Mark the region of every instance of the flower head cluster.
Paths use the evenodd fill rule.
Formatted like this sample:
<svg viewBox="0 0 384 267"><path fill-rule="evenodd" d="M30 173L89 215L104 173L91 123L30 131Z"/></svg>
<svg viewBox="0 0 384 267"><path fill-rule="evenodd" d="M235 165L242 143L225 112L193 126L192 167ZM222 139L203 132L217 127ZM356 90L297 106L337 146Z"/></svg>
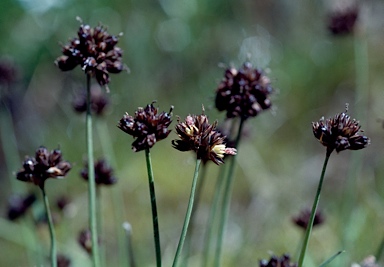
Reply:
<svg viewBox="0 0 384 267"><path fill-rule="evenodd" d="M57 257L57 267L70 267L71 265L71 259L68 257L62 254L58 254Z"/></svg>
<svg viewBox="0 0 384 267"><path fill-rule="evenodd" d="M289 255L285 254L281 257L273 256L272 255L269 261L267 260L261 260L259 266L262 267L297 267L297 264L295 263L291 263L291 260Z"/></svg>
<svg viewBox="0 0 384 267"><path fill-rule="evenodd" d="M240 117L244 120L250 117L254 117L264 110L268 109L272 106L269 96L273 90L270 84L270 80L261 70L253 68L251 63L247 62L238 70L234 68L228 68L225 72L225 77L219 85L216 92L216 97L215 101L216 107L219 111L226 111L227 118Z"/></svg>
<svg viewBox="0 0 384 267"><path fill-rule="evenodd" d="M100 25L93 28L88 25L81 24L77 34L78 36L72 39L69 44L63 46L62 49L63 55L56 59L55 64L63 71L68 71L73 69L79 64L86 74L90 74L95 77L98 83L103 86L110 82L109 73L120 73L124 68L122 61L123 50L115 45L118 43L118 36L110 35L104 26Z"/></svg>
<svg viewBox="0 0 384 267"><path fill-rule="evenodd" d="M348 8L334 12L333 14L329 15L328 22L328 30L334 35L345 35L353 32L358 16L358 11L357 7L351 7L353 8Z"/></svg>
<svg viewBox="0 0 384 267"><path fill-rule="evenodd" d="M327 147L329 153L333 151L334 149L338 152L348 149L353 150L358 150L364 148L370 144L370 139L367 137L360 134L360 127L359 122L354 119L351 119L349 115L343 112L344 113L337 114L332 118L325 120L324 121L324 117L320 119L320 121L312 123L313 132L315 137L320 141L320 143Z"/></svg>
<svg viewBox="0 0 384 267"><path fill-rule="evenodd" d="M217 122L210 124L206 115L202 114L203 115L189 115L182 123L178 118L178 123L176 126L176 131L181 140L173 140L172 143L173 147L181 151L193 151L197 153L197 158L202 160L204 162L211 160L218 165L224 163L223 159L225 154L232 155L236 155L236 149L226 147L225 142L225 136L220 133L216 128Z"/></svg>
<svg viewBox="0 0 384 267"><path fill-rule="evenodd" d="M145 108L139 107L134 116L132 116L127 113L122 118L117 126L123 131L137 139L132 143L132 149L136 152L147 149L153 147L155 143L165 138L169 135L170 131L168 128L172 121L171 119L173 107L172 105L169 113L165 112L158 113L158 108L153 107L154 102L146 106Z"/></svg>
<svg viewBox="0 0 384 267"><path fill-rule="evenodd" d="M26 196L16 195L12 195L8 200L7 215L8 219L12 221L17 219L25 214L27 210L31 207L36 200L36 196L32 193L33 194L29 194Z"/></svg>
<svg viewBox="0 0 384 267"><path fill-rule="evenodd" d="M92 247L91 232L89 229L85 229L81 231L78 236L78 242L83 249L90 255L92 254Z"/></svg>
<svg viewBox="0 0 384 267"><path fill-rule="evenodd" d="M310 209L305 209L301 211L299 215L298 215L293 218L293 222L298 226L305 230L306 230L307 227L310 219L311 211ZM313 226L317 226L322 224L324 222L325 218L322 212L318 210L317 210L315 214L313 225Z"/></svg>
<svg viewBox="0 0 384 267"><path fill-rule="evenodd" d="M112 185L116 183L117 183L117 178L113 176L113 169L108 165L104 159L100 159L95 162L94 166L95 170L95 183L98 185ZM81 176L86 180L88 180L88 165L87 163L85 167L81 172Z"/></svg>
<svg viewBox="0 0 384 267"><path fill-rule="evenodd" d="M99 87L95 88L96 87L92 87L91 90L91 106L92 112L93 112L97 115L102 115L105 109L109 102L108 98L105 95ZM87 108L87 92L84 90L77 94L74 99L72 104L75 111L79 113L83 113L86 112Z"/></svg>
<svg viewBox="0 0 384 267"><path fill-rule="evenodd" d="M66 161L63 161L61 151L58 149L52 150L50 153L45 147L41 146L36 150L35 157L27 157L23 163L23 169L17 173L17 179L21 181L27 182L31 182L43 189L44 187L45 180L49 178L63 178L70 171L71 167L70 163Z"/></svg>
<svg viewBox="0 0 384 267"><path fill-rule="evenodd" d="M71 199L64 195L60 196L56 201L56 204L57 208L61 211L63 211L68 208L71 204Z"/></svg>
<svg viewBox="0 0 384 267"><path fill-rule="evenodd" d="M3 84L8 85L15 81L18 75L18 70L15 64L10 58L2 57L0 59L0 86L3 85Z"/></svg>

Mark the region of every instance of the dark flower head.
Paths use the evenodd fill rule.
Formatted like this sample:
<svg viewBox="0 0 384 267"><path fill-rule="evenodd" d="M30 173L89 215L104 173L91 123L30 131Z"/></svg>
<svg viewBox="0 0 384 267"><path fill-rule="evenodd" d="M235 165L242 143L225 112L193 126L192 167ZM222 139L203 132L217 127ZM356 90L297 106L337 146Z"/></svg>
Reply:
<svg viewBox="0 0 384 267"><path fill-rule="evenodd" d="M358 150L364 148L370 144L370 139L367 137L360 134L360 127L359 122L354 119L352 120L349 115L345 113L336 114L333 118L326 119L325 121L323 116L318 122L313 122L312 124L313 132L315 136L320 142L322 144L327 147L329 153L333 151L334 149L338 152L348 149L353 150Z"/></svg>
<svg viewBox="0 0 384 267"><path fill-rule="evenodd" d="M123 51L115 45L118 43L119 36L110 35L104 26L100 25L93 28L88 25L81 24L77 34L78 36L74 38L67 44L62 47L63 56L56 59L55 64L63 71L68 71L73 69L79 64L86 74L90 74L95 77L98 83L102 86L106 85L110 82L109 73L119 73L125 68L122 62L122 57Z"/></svg>
<svg viewBox="0 0 384 267"><path fill-rule="evenodd" d="M103 94L102 89L101 91L99 87L92 87L91 90L91 108L93 112L97 115L102 115L105 108L108 105L109 101L105 94ZM79 113L83 113L86 112L87 108L87 94L86 90L79 92L75 97L73 101L73 107L75 111Z"/></svg>
<svg viewBox="0 0 384 267"><path fill-rule="evenodd" d="M81 247L90 255L92 254L92 248L91 231L87 229L86 230L82 230L79 234L78 239L78 241Z"/></svg>
<svg viewBox="0 0 384 267"><path fill-rule="evenodd" d="M353 32L358 16L358 11L357 7L349 7L351 8L347 8L341 9L329 15L328 20L328 30L334 35L346 35Z"/></svg>
<svg viewBox="0 0 384 267"><path fill-rule="evenodd" d="M95 162L94 167L95 165L95 183L98 185L112 185L116 183L117 183L117 179L113 174L113 169L108 165L104 159L100 159ZM86 164L84 169L81 172L81 176L86 180L88 180L88 164Z"/></svg>
<svg viewBox="0 0 384 267"><path fill-rule="evenodd" d="M260 260L259 265L261 267L297 267L297 264L295 263L291 263L291 260L289 255L285 254L280 258L276 256L275 255L271 256L270 260Z"/></svg>
<svg viewBox="0 0 384 267"><path fill-rule="evenodd" d="M64 255L60 254L58 254L57 257L57 267L69 267L71 266L71 262L70 258Z"/></svg>
<svg viewBox="0 0 384 267"><path fill-rule="evenodd" d="M225 154L234 155L236 154L236 149L232 148L227 148L225 144L225 136L216 130L217 120L213 124L209 124L208 117L204 114L200 115L191 115L187 116L184 122L180 122L180 118L178 118L178 123L175 128L177 133L181 140L172 140L172 146L180 151L193 151L197 153L197 158L202 160L204 163L211 159L217 165L224 163L223 159Z"/></svg>
<svg viewBox="0 0 384 267"><path fill-rule="evenodd" d="M56 204L58 208L60 211L64 211L71 203L71 201L68 197L63 195L64 196L60 196L56 201Z"/></svg>
<svg viewBox="0 0 384 267"><path fill-rule="evenodd" d="M32 193L33 194L29 194L26 196L16 195L12 195L8 200L7 215L8 219L12 221L17 219L25 214L26 212L32 205L36 200L36 196Z"/></svg>
<svg viewBox="0 0 384 267"><path fill-rule="evenodd" d="M50 152L44 147L42 146L36 150L35 157L27 157L23 163L23 169L17 173L17 179L26 182L32 182L42 188L44 187L45 180L49 178L63 178L68 173L71 168L70 163L62 160L62 154L60 150L56 149Z"/></svg>
<svg viewBox="0 0 384 267"><path fill-rule="evenodd" d="M4 84L7 85L11 84L13 82L17 79L18 74L18 70L15 64L11 58L3 57L1 57L0 60L0 86Z"/></svg>
<svg viewBox="0 0 384 267"><path fill-rule="evenodd" d="M298 226L305 230L306 230L307 227L310 219L311 211L310 209L304 209L300 212L301 213L293 218L293 222ZM317 210L315 214L313 225L313 226L317 226L322 224L323 223L325 219L323 214L321 211Z"/></svg>
<svg viewBox="0 0 384 267"><path fill-rule="evenodd" d="M139 107L134 116L130 116L127 112L119 122L118 127L123 131L132 136L136 139L132 144L132 149L136 152L153 147L155 143L161 140L166 138L169 134L171 130L167 130L172 121L171 118L173 109L173 105L168 113L164 112L158 113L158 109L153 106L154 102L146 106L145 108Z"/></svg>
<svg viewBox="0 0 384 267"><path fill-rule="evenodd" d="M273 90L270 84L270 80L261 70L253 68L251 63L247 62L238 70L234 68L228 68L225 72L225 77L219 85L216 92L216 97L215 101L216 107L219 111L226 111L227 118L240 117L244 120L256 116L262 111L270 108L272 104L269 97Z"/></svg>

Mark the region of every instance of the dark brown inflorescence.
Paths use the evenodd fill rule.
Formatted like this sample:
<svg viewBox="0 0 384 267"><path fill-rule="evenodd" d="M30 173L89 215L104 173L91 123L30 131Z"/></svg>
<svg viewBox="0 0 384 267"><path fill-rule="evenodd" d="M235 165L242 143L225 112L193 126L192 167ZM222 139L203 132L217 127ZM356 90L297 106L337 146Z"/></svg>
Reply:
<svg viewBox="0 0 384 267"><path fill-rule="evenodd" d="M311 211L310 209L303 209L300 213L300 214L296 216L292 219L295 224L301 228L305 230L306 230L307 227L310 219ZM315 214L313 225L314 227L320 225L324 222L325 218L322 212L318 210L317 210Z"/></svg>
<svg viewBox="0 0 384 267"><path fill-rule="evenodd" d="M62 254L58 254L57 257L57 267L69 267L71 266L71 262L70 258Z"/></svg>
<svg viewBox="0 0 384 267"><path fill-rule="evenodd" d="M57 206L60 211L64 211L70 204L71 206L71 199L68 197L63 195L61 196L56 200L56 204Z"/></svg>
<svg viewBox="0 0 384 267"><path fill-rule="evenodd" d="M216 97L215 101L216 107L219 111L226 111L227 118L241 117L243 120L256 116L262 111L270 108L272 104L269 97L273 90L270 84L270 79L261 70L253 68L251 63L247 62L238 70L234 68L228 68L225 72L225 77L219 85L216 92Z"/></svg>
<svg viewBox="0 0 384 267"><path fill-rule="evenodd" d="M297 264L295 263L291 263L291 260L289 255L285 254L280 258L276 256L275 255L271 256L270 260L262 260L259 262L259 266L262 267L297 267Z"/></svg>
<svg viewBox="0 0 384 267"><path fill-rule="evenodd" d="M93 87L91 87L91 106L92 112L93 112L97 115L102 115L109 102L108 98L107 97L98 86L97 88ZM73 101L73 107L75 111L79 113L83 113L86 112L87 108L87 94L86 90L79 92L75 97Z"/></svg>
<svg viewBox="0 0 384 267"><path fill-rule="evenodd" d="M56 59L55 64L63 71L68 71L74 69L78 64L88 74L93 75L102 87L110 82L109 73L120 73L125 68L122 62L122 49L116 46L119 40L119 36L110 35L104 26L100 25L92 28L88 25L81 24L77 34L78 36L72 39L69 44L63 46L62 49L63 55Z"/></svg>
<svg viewBox="0 0 384 267"><path fill-rule="evenodd" d="M147 149L153 147L155 143L165 138L169 135L170 131L168 128L172 121L171 118L173 109L172 105L169 112L163 112L159 113L157 108L154 107L154 102L144 107L146 108L139 107L134 116L132 116L127 113L122 118L117 126L123 131L137 139L132 143L132 149L136 152Z"/></svg>
<svg viewBox="0 0 384 267"><path fill-rule="evenodd" d="M370 139L367 137L360 134L360 127L359 122L354 119L351 119L349 115L343 112L344 113L337 114L332 118L325 120L323 116L318 122L313 122L312 125L314 135L320 142L322 144L327 147L328 152L331 153L334 149L338 152L348 149L353 150L358 150L364 148L370 144Z"/></svg>
<svg viewBox="0 0 384 267"><path fill-rule="evenodd" d="M0 60L0 86L4 84L7 85L8 85L14 82L17 78L18 74L18 70L12 59L5 57L1 57Z"/></svg>
<svg viewBox="0 0 384 267"><path fill-rule="evenodd" d="M17 195L13 195L8 199L7 214L8 219L12 221L18 219L18 218L23 216L26 212L33 204L36 200L36 198L35 194L31 193L26 196Z"/></svg>
<svg viewBox="0 0 384 267"><path fill-rule="evenodd" d="M94 166L95 170L95 183L98 185L112 185L116 183L117 183L117 179L113 174L113 169L108 165L104 159L100 159L95 162ZM88 165L87 163L85 167L81 172L81 176L86 180L88 180Z"/></svg>
<svg viewBox="0 0 384 267"><path fill-rule="evenodd" d="M71 167L70 163L66 161L63 161L61 151L58 149L52 150L50 153L45 147L41 146L36 150L35 157L27 157L23 163L23 169L17 173L17 179L21 181L27 182L31 182L43 189L44 187L45 180L49 178L63 178L70 171Z"/></svg>
<svg viewBox="0 0 384 267"><path fill-rule="evenodd" d="M78 238L78 242L83 249L90 255L92 254L92 244L91 235L91 231L87 229L80 231Z"/></svg>
<svg viewBox="0 0 384 267"><path fill-rule="evenodd" d="M346 35L352 33L354 29L358 16L358 11L357 7L349 7L351 8L347 8L340 10L336 11L328 16L328 30L334 35Z"/></svg>
<svg viewBox="0 0 384 267"><path fill-rule="evenodd" d="M181 140L172 140L172 146L180 151L193 151L197 153L197 158L202 160L204 163L211 160L218 165L224 163L223 159L225 154L232 155L236 155L236 149L226 147L225 142L225 136L223 135L216 129L217 121L212 124L209 124L208 117L204 114L200 115L188 115L183 123L178 118L178 123L175 128L177 133Z"/></svg>

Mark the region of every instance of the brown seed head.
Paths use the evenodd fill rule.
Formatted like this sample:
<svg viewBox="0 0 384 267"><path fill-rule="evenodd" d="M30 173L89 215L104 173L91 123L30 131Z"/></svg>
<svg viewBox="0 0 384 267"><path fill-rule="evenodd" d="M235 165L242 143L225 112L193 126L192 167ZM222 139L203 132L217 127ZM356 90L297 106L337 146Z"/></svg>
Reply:
<svg viewBox="0 0 384 267"><path fill-rule="evenodd" d="M32 193L25 196L17 195L13 195L8 199L7 214L8 219L12 221L18 219L18 218L23 216L36 200L36 196Z"/></svg>
<svg viewBox="0 0 384 267"><path fill-rule="evenodd" d="M117 179L113 174L113 169L108 165L104 159L100 159L95 162L94 167L95 165L95 183L98 185L112 185L116 183L117 183ZM81 171L81 176L86 180L88 180L88 164L85 164L85 168Z"/></svg>
<svg viewBox="0 0 384 267"><path fill-rule="evenodd" d="M62 160L62 154L60 150L56 149L50 152L44 147L42 146L36 150L35 157L27 157L23 163L23 169L17 173L17 179L26 182L32 182L42 188L44 187L45 180L49 178L64 178L71 168L70 163Z"/></svg>
<svg viewBox="0 0 384 267"><path fill-rule="evenodd" d="M119 73L125 68L122 62L122 56L123 52L117 45L119 37L117 36L111 35L107 32L105 27L101 25L92 28L88 25L81 24L77 34L78 36L74 38L67 44L62 47L63 56L58 57L54 63L63 71L68 71L73 69L79 64L86 74L90 74L95 77L98 83L103 86L109 83L109 73Z"/></svg>
<svg viewBox="0 0 384 267"><path fill-rule="evenodd" d="M108 98L107 97L102 91L99 87L92 87L91 90L91 108L93 112L97 115L102 115L109 102ZM73 101L73 107L75 111L79 113L83 113L86 112L87 108L87 95L86 90L82 91L76 95Z"/></svg>
<svg viewBox="0 0 384 267"><path fill-rule="evenodd" d="M289 255L285 254L284 255L280 257L280 258L274 255L272 256L271 257L269 261L267 260L260 260L259 265L261 267L297 267L297 264L295 263L291 263L291 260Z"/></svg>
<svg viewBox="0 0 384 267"><path fill-rule="evenodd" d="M165 112L158 113L158 109L153 106L154 102L146 106L145 108L139 107L134 116L130 116L127 112L119 122L118 127L123 131L137 139L132 143L132 149L136 152L149 148L153 147L155 143L161 140L166 138L169 134L171 130L167 130L172 121L171 118L173 109L172 105L169 113Z"/></svg>
<svg viewBox="0 0 384 267"><path fill-rule="evenodd" d="M307 227L310 219L311 211L310 209L304 209L300 212L301 213L293 218L293 222L298 226L305 230L306 230ZM313 226L317 226L322 224L324 222L325 218L322 212L318 210L317 210L315 214L313 225Z"/></svg>
<svg viewBox="0 0 384 267"><path fill-rule="evenodd" d="M224 163L223 159L225 154L232 155L236 155L236 149L232 148L227 148L225 144L225 136L218 131L216 129L217 122L210 124L206 115L203 114L199 115L191 115L187 116L184 122L180 122L180 118L178 118L178 123L175 128L177 133L181 140L172 140L172 146L180 151L193 151L197 154L197 158L202 160L205 163L211 159L217 165Z"/></svg>
<svg viewBox="0 0 384 267"><path fill-rule="evenodd" d="M270 84L270 80L261 70L253 68L251 63L247 62L238 70L229 67L225 72L225 77L219 85L216 92L216 97L215 101L216 107L219 111L226 111L227 118L240 117L244 119L257 116L262 111L270 108L272 104L269 97L273 90Z"/></svg>
<svg viewBox="0 0 384 267"><path fill-rule="evenodd" d="M348 8L344 8L336 11L328 16L328 30L334 35L339 35L337 36L346 35L352 33L355 27L356 22L358 17L358 8L356 7L350 7Z"/></svg>
<svg viewBox="0 0 384 267"><path fill-rule="evenodd" d="M92 245L91 234L90 230L86 229L87 230L83 230L79 233L78 240L78 241L81 247L90 255L92 254Z"/></svg>
<svg viewBox="0 0 384 267"><path fill-rule="evenodd" d="M367 136L360 135L360 127L359 122L354 119L351 119L349 115L345 113L336 114L333 118L330 118L324 121L324 117L317 122L313 122L312 125L314 135L320 142L322 144L327 147L328 152L332 152L334 149L338 152L348 149L353 150L358 150L364 148L370 144L370 140Z"/></svg>
<svg viewBox="0 0 384 267"><path fill-rule="evenodd" d="M0 60L0 88L2 84L8 85L12 83L17 79L18 73L19 72L16 65L15 64L11 58L5 57L1 57Z"/></svg>
<svg viewBox="0 0 384 267"><path fill-rule="evenodd" d="M62 254L58 254L57 257L57 267L70 267L71 265L71 261L69 257Z"/></svg>

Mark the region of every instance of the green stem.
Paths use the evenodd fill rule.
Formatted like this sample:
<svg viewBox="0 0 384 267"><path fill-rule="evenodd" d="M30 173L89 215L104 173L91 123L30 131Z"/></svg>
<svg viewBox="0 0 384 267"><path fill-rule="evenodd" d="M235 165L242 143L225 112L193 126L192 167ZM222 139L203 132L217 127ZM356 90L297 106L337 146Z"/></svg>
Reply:
<svg viewBox="0 0 384 267"><path fill-rule="evenodd" d="M201 266L207 267L208 265L209 256L211 248L214 227L217 210L218 207L220 202L220 197L223 189L224 183L224 179L221 178L225 175L226 166L222 166L220 169L219 174L217 178L215 190L212 202L212 204L209 216L207 223L207 228L204 240L203 265Z"/></svg>
<svg viewBox="0 0 384 267"><path fill-rule="evenodd" d="M320 265L319 267L325 267L327 265L336 258L336 257L345 252L344 250L340 251L339 251L333 255L328 259L326 260L321 264Z"/></svg>
<svg viewBox="0 0 384 267"><path fill-rule="evenodd" d="M115 186L111 194L112 203L115 208L113 209L116 223L117 237L118 248L119 254L119 262L120 266L125 266L128 264L125 253L125 242L124 235L121 235L119 230L126 217L126 212L124 199L122 189L123 191L123 186ZM113 150L113 143L111 137L109 133L108 126L103 118L102 120L98 120L96 125L99 135L99 139L103 153L105 157L110 163L112 167L116 167L117 161L116 162L115 154Z"/></svg>
<svg viewBox="0 0 384 267"><path fill-rule="evenodd" d="M197 159L194 174L189 201L187 210L180 238L175 256L174 261L172 266L175 267L177 266L181 253L184 243L187 232L188 227L192 212L194 200L195 192L198 178L200 163L201 165L201 159Z"/></svg>
<svg viewBox="0 0 384 267"><path fill-rule="evenodd" d="M193 238L196 226L195 215L199 207L201 198L202 190L204 187L206 172L207 168L207 164L203 164L201 171L200 178L197 183L197 187L195 195L195 200L191 216L191 223L190 230L187 236L185 246L186 253L187 257L191 256L191 251L193 247L192 244L192 238ZM189 266L188 265L188 259L186 259L183 265L185 267Z"/></svg>
<svg viewBox="0 0 384 267"><path fill-rule="evenodd" d="M156 199L154 183L154 178L151 160L150 152L149 148L146 148L145 152L146 156L146 160L149 183L150 197L151 202L152 214L153 227L155 244L156 254L156 259L157 267L161 267L161 257L160 238L159 233L158 218L156 202Z"/></svg>
<svg viewBox="0 0 384 267"><path fill-rule="evenodd" d="M300 254L298 263L298 267L302 267L303 265L304 260L309 241L310 236L312 231L314 219L320 198L321 191L325 173L328 161L332 151L328 150L327 151L320 178L317 191L314 202L313 204L309 222L306 230L305 235Z"/></svg>
<svg viewBox="0 0 384 267"><path fill-rule="evenodd" d="M221 259L222 247L224 236L224 230L225 230L229 214L233 183L233 177L235 166L236 159L237 155L234 155L231 159L229 168L227 176L225 180L225 185L223 199L223 204L221 212L221 216L222 216L220 221L217 242L215 256L215 260L214 267L221 267ZM242 118L240 121L239 127L235 143L235 146L238 150L238 144L239 146L243 126L245 120Z"/></svg>
<svg viewBox="0 0 384 267"><path fill-rule="evenodd" d="M133 251L132 240L131 235L132 237L132 229L131 225L127 222L124 222L123 225L122 225L126 235L126 242L128 259L129 265L127 266L132 267L136 267L136 265Z"/></svg>
<svg viewBox="0 0 384 267"><path fill-rule="evenodd" d="M41 188L43 196L46 214L48 221L50 236L50 240L51 244L50 253L51 267L57 267L57 258L56 239L55 234L52 217L50 211L48 198L45 191L44 184Z"/></svg>
<svg viewBox="0 0 384 267"><path fill-rule="evenodd" d="M86 125L87 153L88 157L88 185L89 207L89 221L91 234L92 246L92 259L94 267L100 267L99 258L99 247L98 242L97 223L96 200L96 189L94 168L93 145L92 123L91 106L90 76L91 75L87 74L87 102Z"/></svg>

